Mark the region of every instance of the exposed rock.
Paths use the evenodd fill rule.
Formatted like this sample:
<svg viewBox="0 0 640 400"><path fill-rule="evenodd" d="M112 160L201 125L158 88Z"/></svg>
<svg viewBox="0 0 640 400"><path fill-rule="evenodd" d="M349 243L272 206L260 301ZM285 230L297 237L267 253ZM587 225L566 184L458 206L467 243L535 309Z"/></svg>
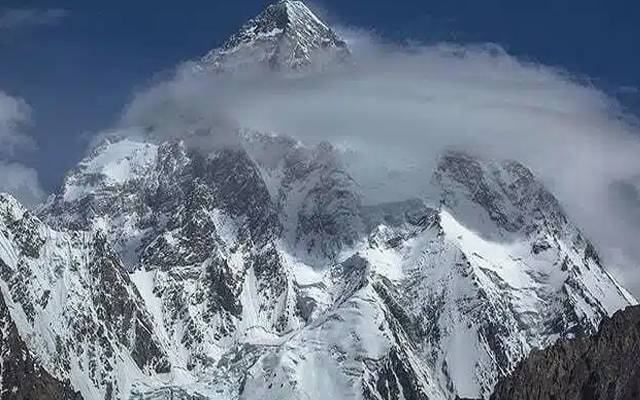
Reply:
<svg viewBox="0 0 640 400"><path fill-rule="evenodd" d="M612 318L604 320L598 333L592 337L560 341L546 350L534 351L506 378L497 385L491 400L631 400L640 398L640 307L636 306L616 313Z"/></svg>

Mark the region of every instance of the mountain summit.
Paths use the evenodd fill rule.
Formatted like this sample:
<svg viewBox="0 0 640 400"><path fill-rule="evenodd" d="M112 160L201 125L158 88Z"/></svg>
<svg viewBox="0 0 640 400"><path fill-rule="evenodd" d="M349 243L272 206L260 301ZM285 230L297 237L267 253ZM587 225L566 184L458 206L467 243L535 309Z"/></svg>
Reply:
<svg viewBox="0 0 640 400"><path fill-rule="evenodd" d="M227 70L254 64L257 62L262 63L273 69L301 69L317 62L324 64L331 61L348 57L349 51L345 42L301 1L284 0L269 6L260 14L249 21L222 46L211 51L201 59L200 65L206 70Z"/></svg>

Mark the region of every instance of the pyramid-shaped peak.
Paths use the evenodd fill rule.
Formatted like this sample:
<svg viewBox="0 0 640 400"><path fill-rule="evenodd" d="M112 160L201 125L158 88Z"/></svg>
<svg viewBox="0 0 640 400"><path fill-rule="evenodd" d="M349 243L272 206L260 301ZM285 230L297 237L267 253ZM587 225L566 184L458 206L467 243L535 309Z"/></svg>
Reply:
<svg viewBox="0 0 640 400"><path fill-rule="evenodd" d="M312 12L304 2L295 0L282 0L266 7L259 15L245 23L238 32L230 37L222 47L212 50L202 59L201 64L205 69L220 70L232 70L246 65L266 64L273 69L300 69L314 63L314 60L320 59L324 62L345 59L349 54L346 44L333 30Z"/></svg>
<svg viewBox="0 0 640 400"><path fill-rule="evenodd" d="M268 15L270 11L277 16L282 18L283 25L282 28L285 29L293 27L297 24L303 23L317 24L327 29L329 29L325 23L313 13L309 7L302 1L292 0L283 0L269 6L268 6L264 13Z"/></svg>

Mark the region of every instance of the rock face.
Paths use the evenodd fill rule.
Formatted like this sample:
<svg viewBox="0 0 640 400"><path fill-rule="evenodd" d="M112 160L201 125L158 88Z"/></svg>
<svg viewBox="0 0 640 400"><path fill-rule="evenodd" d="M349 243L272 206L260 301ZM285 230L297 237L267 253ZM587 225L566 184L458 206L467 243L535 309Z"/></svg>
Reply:
<svg viewBox="0 0 640 400"><path fill-rule="evenodd" d="M418 197L392 203L362 205L359 184L351 177L336 148L326 142L311 147L282 135L241 130L235 146L199 152L178 140L160 142L129 137L108 137L67 175L61 189L36 217L7 196L0 196L0 286L12 323L38 366L55 378L67 382L86 399L369 399L374 400L488 398L496 382L509 373L534 349L548 347L557 340L594 334L602 319L636 302L605 270L594 248L567 217L557 200L525 166L513 161L483 160L464 153L444 153L431 179L440 194L434 203ZM220 74L239 58L298 71L327 49L344 54L344 44L300 2L284 1L271 6L208 59Z"/></svg>
<svg viewBox="0 0 640 400"><path fill-rule="evenodd" d="M2 296L0 296L0 398L10 400L29 400L33 399L52 400L81 400L82 398L79 393L73 391L69 384L56 380L39 365L25 345L17 330Z"/></svg>
<svg viewBox="0 0 640 400"><path fill-rule="evenodd" d="M142 376L168 372L171 365L152 328L150 315L119 258L111 249L102 232L60 232L52 230L10 197L0 194L0 273L2 293L17 329L31 352L54 377L69 382L87 398L122 398L122 373L130 374L126 379L136 379L135 370Z"/></svg>
<svg viewBox="0 0 640 400"><path fill-rule="evenodd" d="M522 399L539 400L564 399L571 400L628 400L640 398L640 310L637 306L616 313L612 318L604 320L599 331L595 336L559 342L545 350L535 351L515 369L511 375L500 382L491 398L495 400L518 400Z"/></svg>

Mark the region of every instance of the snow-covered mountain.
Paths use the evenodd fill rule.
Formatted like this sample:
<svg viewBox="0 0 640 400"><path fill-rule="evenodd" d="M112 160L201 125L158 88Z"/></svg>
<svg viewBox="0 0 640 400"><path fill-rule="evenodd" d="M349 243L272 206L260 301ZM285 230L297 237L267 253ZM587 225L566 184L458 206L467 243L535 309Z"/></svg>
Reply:
<svg viewBox="0 0 640 400"><path fill-rule="evenodd" d="M238 132L239 145L203 153L177 139L164 141L115 136L104 139L67 176L58 194L35 216L8 196L0 196L0 289L8 312L0 315L15 330L34 364L67 390L77 390L84 399L419 399L488 398L494 385L533 349L548 347L556 340L594 333L603 317L636 302L604 269L593 245L568 218L558 201L526 167L515 161L484 160L465 153L443 153L431 178L439 193L436 201L416 198L390 203L363 205L359 184L351 177L337 149L327 142L312 147L285 136L245 130ZM218 72L236 64L235 53L245 60L298 70L328 47L347 55L346 45L300 1L284 1L271 6L221 48L204 57Z"/></svg>

